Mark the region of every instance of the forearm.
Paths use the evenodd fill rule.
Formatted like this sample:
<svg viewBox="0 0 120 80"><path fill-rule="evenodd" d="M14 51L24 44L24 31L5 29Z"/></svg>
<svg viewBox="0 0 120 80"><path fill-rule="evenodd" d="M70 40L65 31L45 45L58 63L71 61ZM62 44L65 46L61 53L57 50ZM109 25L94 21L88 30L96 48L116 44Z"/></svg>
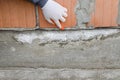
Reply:
<svg viewBox="0 0 120 80"><path fill-rule="evenodd" d="M41 8L45 5L48 0L29 0L36 4L40 5Z"/></svg>

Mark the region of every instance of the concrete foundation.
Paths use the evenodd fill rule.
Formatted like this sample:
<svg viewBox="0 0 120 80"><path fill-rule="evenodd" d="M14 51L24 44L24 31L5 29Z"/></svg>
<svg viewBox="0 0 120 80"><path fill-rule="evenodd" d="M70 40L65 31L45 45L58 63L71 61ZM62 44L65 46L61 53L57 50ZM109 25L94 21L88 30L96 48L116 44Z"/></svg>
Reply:
<svg viewBox="0 0 120 80"><path fill-rule="evenodd" d="M70 68L89 69L96 68L100 69L102 68L106 68L110 69L111 68L116 68L114 69L120 68L120 57L119 59L120 54L119 53L120 51L119 46L120 48L119 41L120 38L119 33L120 31L116 29L109 29L111 30L107 30L81 31L62 31L64 32L50 31L52 32L42 31L43 32L38 31L34 32L35 31L18 32L6 31L2 31L0 34L1 39L0 40L0 67L33 67L38 68L42 67L49 68Z"/></svg>
<svg viewBox="0 0 120 80"><path fill-rule="evenodd" d="M119 80L120 78L120 71L119 69L113 70L89 70L73 69L45 69L41 68L37 69L32 69L26 68L28 69L24 69L8 70L0 70L0 80Z"/></svg>
<svg viewBox="0 0 120 80"><path fill-rule="evenodd" d="M119 43L120 37L120 30L118 29L98 29L100 30L96 30L66 31L26 31L22 32L10 31L0 31L0 80L119 80L120 76L120 57L120 51L119 47L120 47Z"/></svg>

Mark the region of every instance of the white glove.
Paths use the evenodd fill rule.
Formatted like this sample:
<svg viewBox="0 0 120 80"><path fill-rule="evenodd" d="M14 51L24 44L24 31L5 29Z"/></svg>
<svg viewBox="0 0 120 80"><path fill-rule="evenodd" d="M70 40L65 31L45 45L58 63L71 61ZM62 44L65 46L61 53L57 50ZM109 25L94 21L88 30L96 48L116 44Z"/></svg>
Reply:
<svg viewBox="0 0 120 80"><path fill-rule="evenodd" d="M48 2L45 4L45 6L42 8L43 13L46 20L47 20L49 23L54 24L55 23L59 28L62 29L62 26L61 27L60 20L61 22L65 22L66 20L65 17L69 16L67 15L67 9L62 6L53 0L48 0ZM52 21L52 20L54 20ZM55 21L53 22L53 21Z"/></svg>

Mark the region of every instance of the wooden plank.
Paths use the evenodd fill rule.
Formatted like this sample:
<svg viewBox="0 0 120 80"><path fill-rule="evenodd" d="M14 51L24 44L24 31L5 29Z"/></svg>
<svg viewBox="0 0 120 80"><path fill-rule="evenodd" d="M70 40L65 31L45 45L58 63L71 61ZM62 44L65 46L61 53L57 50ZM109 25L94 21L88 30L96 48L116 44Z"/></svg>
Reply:
<svg viewBox="0 0 120 80"><path fill-rule="evenodd" d="M0 28L34 28L36 26L36 22L35 9L34 5L26 0L0 0Z"/></svg>
<svg viewBox="0 0 120 80"><path fill-rule="evenodd" d="M77 1L78 0L68 0L70 1L66 0L56 0L56 1L68 9L68 17L65 23L61 23L63 27L64 26L66 28L70 28L75 26L76 24L76 18L75 11L74 11ZM40 24L40 28L58 28L56 26L48 23L45 19L40 8L39 9L39 14Z"/></svg>

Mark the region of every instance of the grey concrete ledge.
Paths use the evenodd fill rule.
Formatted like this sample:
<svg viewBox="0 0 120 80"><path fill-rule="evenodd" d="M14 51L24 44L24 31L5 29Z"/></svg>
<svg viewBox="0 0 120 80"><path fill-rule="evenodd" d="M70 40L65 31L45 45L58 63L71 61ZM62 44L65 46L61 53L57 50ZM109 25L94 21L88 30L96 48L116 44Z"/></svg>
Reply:
<svg viewBox="0 0 120 80"><path fill-rule="evenodd" d="M120 78L120 71L119 69L115 70L89 70L73 69L45 69L39 68L41 69L25 69L9 70L0 70L0 80L119 80Z"/></svg>
<svg viewBox="0 0 120 80"><path fill-rule="evenodd" d="M16 32L4 31L0 32L0 67L27 67L25 68L30 67L38 68L42 67L49 68L68 68L87 69L120 69L120 37L119 30L115 29L113 29L108 30L104 30L76 31L64 31L60 32L54 31L41 31L43 32L37 31L20 32Z"/></svg>
<svg viewBox="0 0 120 80"><path fill-rule="evenodd" d="M21 33L15 35L14 38L19 42L33 44L31 43L35 40L39 40L40 43L57 42L55 41L59 42L63 42L76 41L88 41L96 38L97 39L101 39L109 36L112 35L119 33L120 33L120 30L118 29L101 29L96 30L86 30L70 31L42 31L38 32L40 31L34 32L27 32L29 33L25 32Z"/></svg>

